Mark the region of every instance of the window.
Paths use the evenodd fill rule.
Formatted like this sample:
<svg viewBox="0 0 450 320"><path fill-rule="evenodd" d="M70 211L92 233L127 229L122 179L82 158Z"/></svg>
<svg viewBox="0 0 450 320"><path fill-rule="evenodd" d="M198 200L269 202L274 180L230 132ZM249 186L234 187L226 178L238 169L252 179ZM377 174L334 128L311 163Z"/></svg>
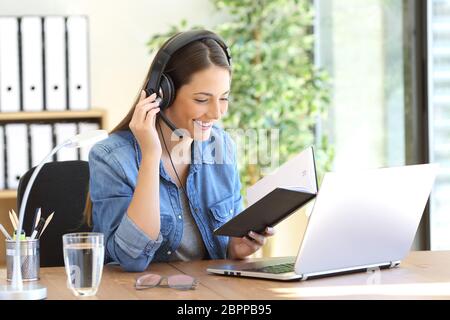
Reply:
<svg viewBox="0 0 450 320"><path fill-rule="evenodd" d="M430 162L440 163L440 171L430 201L431 250L439 250L450 249L450 238L449 234L450 228L450 117L450 0L429 0L428 5L428 27L428 79L429 151Z"/></svg>
<svg viewBox="0 0 450 320"><path fill-rule="evenodd" d="M316 49L315 55L318 66L326 69L332 80L332 103L327 122L322 127L326 130L335 149L335 156L333 169L337 171L356 168L370 168L405 165L405 104L404 53L403 20L404 0L373 0L369 1L353 0L340 1L326 0L315 0L316 12Z"/></svg>

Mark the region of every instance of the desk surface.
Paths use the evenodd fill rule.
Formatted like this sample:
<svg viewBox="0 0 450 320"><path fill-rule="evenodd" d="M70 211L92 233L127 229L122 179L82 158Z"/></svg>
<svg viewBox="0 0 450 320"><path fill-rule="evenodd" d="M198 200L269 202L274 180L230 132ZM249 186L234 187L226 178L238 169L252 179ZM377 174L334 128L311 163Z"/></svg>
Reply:
<svg viewBox="0 0 450 320"><path fill-rule="evenodd" d="M211 275L206 272L206 267L224 261L211 261L160 263L151 264L147 272L168 275L184 273L194 276L200 281L196 290L182 291L166 288L155 288L139 291L134 289L135 278L142 273L124 273L119 266L105 266L100 287L96 296L81 299L220 299L367 299L450 299L450 251L420 251L411 253L398 268L371 273L363 272L304 281L285 282L233 277ZM66 277L64 267L41 268L41 284L47 287L48 293L48 299L80 299L72 295L66 286ZM6 268L0 267L0 284L6 283Z"/></svg>

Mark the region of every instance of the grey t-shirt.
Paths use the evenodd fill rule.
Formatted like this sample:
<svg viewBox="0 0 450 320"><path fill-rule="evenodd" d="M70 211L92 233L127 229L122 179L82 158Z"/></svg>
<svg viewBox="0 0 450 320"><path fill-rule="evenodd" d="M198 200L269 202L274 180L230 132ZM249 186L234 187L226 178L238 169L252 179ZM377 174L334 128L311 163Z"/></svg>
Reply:
<svg viewBox="0 0 450 320"><path fill-rule="evenodd" d="M181 242L179 247L172 256L172 261L177 261L179 260L184 261L201 260L207 258L207 251L201 236L200 232L196 223L191 213L188 200L182 189L179 193L180 195L181 203L183 214L183 233Z"/></svg>

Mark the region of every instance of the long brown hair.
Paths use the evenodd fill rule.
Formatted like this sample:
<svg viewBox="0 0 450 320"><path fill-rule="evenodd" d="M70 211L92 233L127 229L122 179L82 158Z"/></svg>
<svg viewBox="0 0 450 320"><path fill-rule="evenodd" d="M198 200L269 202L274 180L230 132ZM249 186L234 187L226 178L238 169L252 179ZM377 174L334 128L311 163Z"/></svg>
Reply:
<svg viewBox="0 0 450 320"><path fill-rule="evenodd" d="M207 39L198 40L190 43L177 51L173 54L166 67L164 73L171 77L176 92L184 85L190 82L193 74L206 69L213 65L224 68L231 73L231 68L225 53L220 45L215 40ZM138 104L141 92L145 88L150 76L151 66L150 67L144 81L138 92L130 110L127 114L110 133L126 130L130 130L129 124L133 116L136 105ZM92 226L92 203L90 197L90 192L88 192L85 209L85 216L87 224ZM163 45L163 46L173 38L169 38Z"/></svg>

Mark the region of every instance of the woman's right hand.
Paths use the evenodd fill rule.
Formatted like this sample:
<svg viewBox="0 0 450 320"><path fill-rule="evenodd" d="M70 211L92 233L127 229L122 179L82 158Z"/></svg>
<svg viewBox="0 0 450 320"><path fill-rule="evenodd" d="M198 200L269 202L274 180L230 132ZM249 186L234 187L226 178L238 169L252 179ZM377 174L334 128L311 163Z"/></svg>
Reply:
<svg viewBox="0 0 450 320"><path fill-rule="evenodd" d="M136 106L131 120L129 126L131 130L138 142L143 156L146 155L161 156L162 149L157 131L155 126L157 113L160 111L159 102L155 101L156 97L156 93L153 94L146 98L146 94L144 90L142 90L139 100Z"/></svg>

